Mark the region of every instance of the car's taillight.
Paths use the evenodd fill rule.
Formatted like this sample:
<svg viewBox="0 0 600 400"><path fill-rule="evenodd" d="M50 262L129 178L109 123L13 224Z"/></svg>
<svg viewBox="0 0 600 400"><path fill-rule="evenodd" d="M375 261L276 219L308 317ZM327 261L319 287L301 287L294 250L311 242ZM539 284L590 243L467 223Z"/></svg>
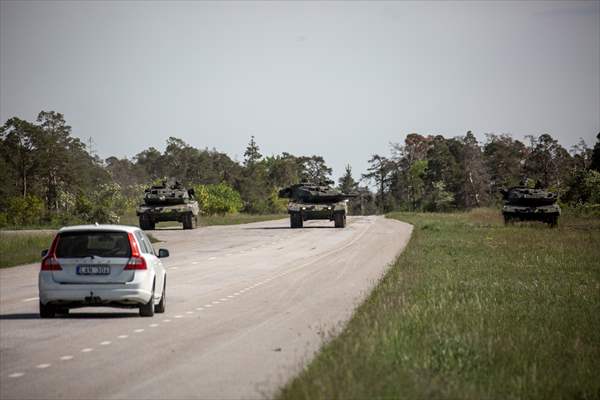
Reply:
<svg viewBox="0 0 600 400"><path fill-rule="evenodd" d="M41 269L43 271L58 271L62 270L62 268L56 258L52 256L50 256L45 258L42 262Z"/></svg>
<svg viewBox="0 0 600 400"><path fill-rule="evenodd" d="M42 261L41 266L41 271L58 271L62 270L62 268L56 257L56 250L59 238L59 235L56 235L48 252L46 256Z"/></svg>
<svg viewBox="0 0 600 400"><path fill-rule="evenodd" d="M140 254L139 248L132 233L128 233L129 242L131 251L131 257L126 266L123 270L146 270L147 268L146 262L144 258Z"/></svg>
<svg viewBox="0 0 600 400"><path fill-rule="evenodd" d="M145 259L142 257L131 257L129 261L124 269L127 270L146 270L147 268Z"/></svg>

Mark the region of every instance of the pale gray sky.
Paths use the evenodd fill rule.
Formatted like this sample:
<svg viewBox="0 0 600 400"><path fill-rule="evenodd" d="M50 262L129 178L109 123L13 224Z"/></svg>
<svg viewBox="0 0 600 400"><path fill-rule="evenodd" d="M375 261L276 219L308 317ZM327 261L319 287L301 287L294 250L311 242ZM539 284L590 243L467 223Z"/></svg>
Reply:
<svg viewBox="0 0 600 400"><path fill-rule="evenodd" d="M254 134L263 154L289 152L298 155L322 154L338 177L349 162L357 176L365 170L371 153L389 154L389 142L401 142L408 133L460 135L471 129L481 140L486 132L511 133L519 139L528 134L550 133L568 148L582 137L592 146L600 127L600 2L490 2L340 2L101 2L1 1L0 12L0 123L14 115L32 121L40 110L62 111L77 137L93 137L99 156L132 156L151 145L163 150L167 136L176 136L197 147L214 147L240 160L250 136Z"/></svg>

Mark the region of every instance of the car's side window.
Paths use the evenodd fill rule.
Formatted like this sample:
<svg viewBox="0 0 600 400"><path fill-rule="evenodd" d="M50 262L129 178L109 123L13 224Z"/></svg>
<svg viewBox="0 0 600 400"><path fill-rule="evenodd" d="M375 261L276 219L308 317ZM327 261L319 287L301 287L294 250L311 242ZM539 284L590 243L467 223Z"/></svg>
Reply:
<svg viewBox="0 0 600 400"><path fill-rule="evenodd" d="M135 231L135 235L137 239L140 244L141 249L142 253L148 254L152 254L154 253L150 250L149 249L146 240L145 240L142 232L140 231Z"/></svg>
<svg viewBox="0 0 600 400"><path fill-rule="evenodd" d="M151 242L147 235L143 232L141 232L145 240L145 242L148 248L150 253L154 255L157 255L157 253L153 247L152 243Z"/></svg>

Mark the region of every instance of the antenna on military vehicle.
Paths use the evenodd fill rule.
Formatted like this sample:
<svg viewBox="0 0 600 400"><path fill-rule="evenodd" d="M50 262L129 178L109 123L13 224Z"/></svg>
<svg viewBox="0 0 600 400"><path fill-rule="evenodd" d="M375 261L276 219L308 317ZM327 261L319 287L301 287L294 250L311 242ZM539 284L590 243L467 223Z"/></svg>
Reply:
<svg viewBox="0 0 600 400"><path fill-rule="evenodd" d="M95 226L98 227L99 225L99 223L97 222L95 222Z"/></svg>

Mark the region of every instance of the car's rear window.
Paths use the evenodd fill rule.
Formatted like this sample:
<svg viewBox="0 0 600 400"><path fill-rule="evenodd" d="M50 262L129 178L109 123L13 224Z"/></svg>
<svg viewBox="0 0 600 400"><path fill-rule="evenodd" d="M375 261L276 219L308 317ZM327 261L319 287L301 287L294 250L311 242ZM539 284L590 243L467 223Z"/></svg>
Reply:
<svg viewBox="0 0 600 400"><path fill-rule="evenodd" d="M75 232L67 232L60 234L56 251L57 258L81 258L90 256L109 257L131 257L131 251L127 232L95 231L79 231Z"/></svg>

